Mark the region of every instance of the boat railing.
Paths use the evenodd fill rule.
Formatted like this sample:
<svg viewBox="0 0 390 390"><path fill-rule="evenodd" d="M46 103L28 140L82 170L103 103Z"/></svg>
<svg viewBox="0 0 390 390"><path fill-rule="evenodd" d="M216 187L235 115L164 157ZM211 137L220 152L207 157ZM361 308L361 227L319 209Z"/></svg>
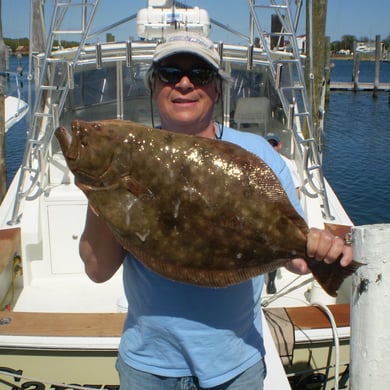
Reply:
<svg viewBox="0 0 390 390"><path fill-rule="evenodd" d="M273 0L259 4L252 0L248 0L253 27L260 39L261 44L270 63L270 67L284 111L288 114L288 128L294 136L296 144L300 146L299 150L305 163L305 172L312 190L322 198L325 219L329 220L333 219L330 212L329 201L327 196L324 177L320 158L318 145L314 136L315 133L302 64L302 55L296 37L296 29L300 5L297 6L295 18L292 16L288 0L277 2ZM265 29L264 17L268 15L264 10L268 10L277 15L281 29L276 32L271 32L271 38L276 37L279 45L282 38L286 37L290 43L289 48L292 54L292 58L276 58L268 43L264 33ZM289 69L295 82L286 88L279 84L281 79L281 73L285 68ZM298 121L303 132L296 131Z"/></svg>
<svg viewBox="0 0 390 390"><path fill-rule="evenodd" d="M38 65L37 73L39 77L30 129L28 133L28 141L24 153L21 173L19 179L17 198L15 201L12 215L9 225L15 224L20 220L19 210L22 199L26 197L39 182L45 180L42 176L47 159L51 137L55 127L54 121L55 117L54 110L62 110L69 88L69 81L73 78L63 77L61 83L53 83L54 77L51 67L53 60L52 53L55 52L54 47L55 41L65 36L81 36L80 43L72 58L67 60L67 70L72 74L72 66L78 59L84 47L100 0L76 3L56 1L54 7L44 56L42 64ZM62 28L68 9L78 7L81 11L80 29L70 30ZM60 94L59 99L51 99L52 94ZM51 103L59 100L57 108ZM26 184L26 177L30 176L30 183ZM32 11L31 18L37 18L36 14ZM30 25L35 25L38 20L32 20ZM48 127L51 131L45 132ZM42 41L38 46L44 45ZM35 165L31 164L34 159Z"/></svg>

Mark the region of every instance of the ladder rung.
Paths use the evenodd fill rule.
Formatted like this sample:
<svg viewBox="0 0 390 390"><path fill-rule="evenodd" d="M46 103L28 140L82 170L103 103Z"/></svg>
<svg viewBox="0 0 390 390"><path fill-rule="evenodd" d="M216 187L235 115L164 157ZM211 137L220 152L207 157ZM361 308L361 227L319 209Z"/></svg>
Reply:
<svg viewBox="0 0 390 390"><path fill-rule="evenodd" d="M82 34L85 32L82 30L56 30L52 31L52 34L60 35L65 34Z"/></svg>
<svg viewBox="0 0 390 390"><path fill-rule="evenodd" d="M286 9L289 7L286 5L279 5L261 4L253 4L252 7L255 8L259 8L268 9L266 8L273 9Z"/></svg>
<svg viewBox="0 0 390 390"><path fill-rule="evenodd" d="M301 63L300 59L292 58L282 59L278 58L275 62L284 64L285 63L287 64L292 63L296 63L298 65L302 64Z"/></svg>
<svg viewBox="0 0 390 390"><path fill-rule="evenodd" d="M58 58L54 57L48 57L44 60L48 63L52 63L67 64L70 62L69 59Z"/></svg>
<svg viewBox="0 0 390 390"><path fill-rule="evenodd" d="M293 36L294 34L295 33L285 32L272 32L268 34L271 36Z"/></svg>
<svg viewBox="0 0 390 390"><path fill-rule="evenodd" d="M283 90L295 90L300 91L304 90L304 87L301 85L295 85L293 86L285 86L280 88Z"/></svg>
<svg viewBox="0 0 390 390"><path fill-rule="evenodd" d="M35 117L46 118L51 118L52 116L52 114L45 113L39 112L35 112L34 115Z"/></svg>
<svg viewBox="0 0 390 390"><path fill-rule="evenodd" d="M309 171L313 171L321 168L321 166L319 165L312 165L314 166L307 167L308 172Z"/></svg>
<svg viewBox="0 0 390 390"><path fill-rule="evenodd" d="M51 90L62 91L66 89L65 87L53 86L43 85L39 87L41 88L39 89L46 90Z"/></svg>
<svg viewBox="0 0 390 390"><path fill-rule="evenodd" d="M297 117L309 116L310 113L306 111L305 112L301 112L295 113L294 111L294 116Z"/></svg>
<svg viewBox="0 0 390 390"><path fill-rule="evenodd" d="M307 138L309 139L302 139L301 138L300 143L303 144L315 143L315 140L312 138Z"/></svg>

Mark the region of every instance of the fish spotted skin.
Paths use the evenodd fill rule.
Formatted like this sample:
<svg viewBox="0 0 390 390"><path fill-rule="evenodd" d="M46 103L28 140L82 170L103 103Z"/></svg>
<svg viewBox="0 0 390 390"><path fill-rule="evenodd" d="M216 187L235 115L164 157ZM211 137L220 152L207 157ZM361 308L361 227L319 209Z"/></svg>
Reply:
<svg viewBox="0 0 390 390"><path fill-rule="evenodd" d="M96 122L72 121L72 136L63 128L57 128L56 134L68 165L75 177L75 182L83 191L94 208L106 222L121 245L146 266L161 275L174 280L209 287L225 287L271 271L283 265L291 258L305 258L314 276L329 294L334 295L345 277L356 270L357 262L343 269L338 262L329 265L307 258L306 251L307 224L291 204L282 186L270 167L255 155L232 143L155 129L129 121L119 120L104 120Z"/></svg>

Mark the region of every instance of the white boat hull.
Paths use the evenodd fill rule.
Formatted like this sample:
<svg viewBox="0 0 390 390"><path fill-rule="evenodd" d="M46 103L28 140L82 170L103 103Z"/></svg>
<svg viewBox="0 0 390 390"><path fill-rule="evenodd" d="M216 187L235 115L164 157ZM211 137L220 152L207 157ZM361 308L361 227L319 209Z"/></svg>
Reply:
<svg viewBox="0 0 390 390"><path fill-rule="evenodd" d="M13 126L19 122L25 117L28 112L29 108L28 103L17 97L11 96L5 96L5 132L7 133Z"/></svg>

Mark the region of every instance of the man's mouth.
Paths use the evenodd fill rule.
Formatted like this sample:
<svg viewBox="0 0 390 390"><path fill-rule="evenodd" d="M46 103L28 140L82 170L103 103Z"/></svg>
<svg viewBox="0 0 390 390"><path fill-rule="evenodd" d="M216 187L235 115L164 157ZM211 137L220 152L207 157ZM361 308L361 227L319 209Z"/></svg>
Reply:
<svg viewBox="0 0 390 390"><path fill-rule="evenodd" d="M172 100L173 103L192 103L197 102L195 101L197 100L193 99L177 98Z"/></svg>

